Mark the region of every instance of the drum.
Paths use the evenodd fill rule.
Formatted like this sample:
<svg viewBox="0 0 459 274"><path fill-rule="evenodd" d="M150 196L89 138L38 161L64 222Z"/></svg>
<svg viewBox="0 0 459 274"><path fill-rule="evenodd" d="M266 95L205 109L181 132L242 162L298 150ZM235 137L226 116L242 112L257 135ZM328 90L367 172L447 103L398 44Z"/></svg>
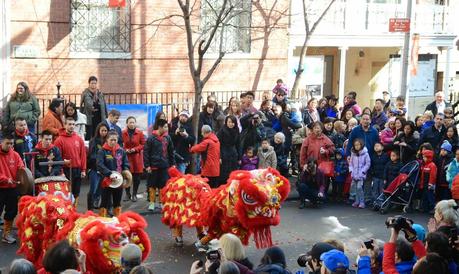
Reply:
<svg viewBox="0 0 459 274"><path fill-rule="evenodd" d="M18 192L22 195L32 195L34 178L31 172L28 168L22 168L24 169L19 169L17 173L17 179L19 183L17 186Z"/></svg>
<svg viewBox="0 0 459 274"><path fill-rule="evenodd" d="M42 177L35 180L35 192L37 196L51 195L60 196L64 199L73 202L73 196L71 192L71 184L69 180L64 176L50 176L46 177Z"/></svg>

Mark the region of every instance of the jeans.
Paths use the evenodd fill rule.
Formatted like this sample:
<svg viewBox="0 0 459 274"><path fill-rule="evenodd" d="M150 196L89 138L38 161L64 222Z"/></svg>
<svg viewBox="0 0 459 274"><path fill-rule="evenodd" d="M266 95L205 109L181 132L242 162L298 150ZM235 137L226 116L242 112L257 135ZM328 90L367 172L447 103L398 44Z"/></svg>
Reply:
<svg viewBox="0 0 459 274"><path fill-rule="evenodd" d="M353 177L351 184L351 193L353 189L355 192L355 202L364 203L365 201L364 189L363 188L364 180L362 179L354 179Z"/></svg>
<svg viewBox="0 0 459 274"><path fill-rule="evenodd" d="M364 198L365 202L368 202L372 200L372 176L371 178L368 174L365 180L364 178L363 186L364 194Z"/></svg>
<svg viewBox="0 0 459 274"><path fill-rule="evenodd" d="M422 198L422 208L424 212L428 212L434 209L435 203L435 201L434 190L430 190L425 188L423 189Z"/></svg>
<svg viewBox="0 0 459 274"><path fill-rule="evenodd" d="M98 200L100 197L101 193L100 184L102 177L96 170L92 170L92 168L89 172L88 176L89 176L90 187L88 195L92 195L92 199L94 200Z"/></svg>
<svg viewBox="0 0 459 274"><path fill-rule="evenodd" d="M188 164L189 163L185 163L185 162L183 163L177 163L176 166L179 171L183 174L185 174Z"/></svg>
<svg viewBox="0 0 459 274"><path fill-rule="evenodd" d="M372 189L372 196L373 200L375 200L379 197L383 190L384 183L384 179L378 178L373 178Z"/></svg>

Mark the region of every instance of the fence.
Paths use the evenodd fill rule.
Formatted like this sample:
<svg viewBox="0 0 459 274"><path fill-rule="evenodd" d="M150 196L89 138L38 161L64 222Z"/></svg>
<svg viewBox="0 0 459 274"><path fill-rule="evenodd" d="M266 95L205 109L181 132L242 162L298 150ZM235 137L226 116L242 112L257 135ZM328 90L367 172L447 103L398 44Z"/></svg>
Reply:
<svg viewBox="0 0 459 274"><path fill-rule="evenodd" d="M194 101L194 92L153 92L151 93L104 93L105 99L107 104L159 104L163 105L163 110L170 119L176 115L176 111L180 111L186 109L192 112ZM204 103L208 95L214 95L218 103L225 109L231 97L235 97L239 99L240 94L247 91L240 91L204 91L202 96ZM57 98L55 94L35 94L42 110L42 116L47 110L50 102L53 98ZM61 97L67 102L74 102L78 107L80 104L81 94L63 94ZM263 93L267 93L270 99L273 95L271 90L258 90L254 92L255 96L255 102L257 103L261 102ZM304 95L306 91L299 91L300 95Z"/></svg>

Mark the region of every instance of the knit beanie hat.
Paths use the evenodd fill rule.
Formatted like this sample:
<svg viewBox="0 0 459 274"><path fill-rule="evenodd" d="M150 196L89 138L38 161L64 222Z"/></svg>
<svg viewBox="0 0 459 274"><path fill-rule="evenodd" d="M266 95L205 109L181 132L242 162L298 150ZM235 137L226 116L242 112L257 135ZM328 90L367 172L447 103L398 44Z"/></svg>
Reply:
<svg viewBox="0 0 459 274"><path fill-rule="evenodd" d="M449 152L452 152L452 145L446 140L442 143L441 148L442 149L443 149Z"/></svg>

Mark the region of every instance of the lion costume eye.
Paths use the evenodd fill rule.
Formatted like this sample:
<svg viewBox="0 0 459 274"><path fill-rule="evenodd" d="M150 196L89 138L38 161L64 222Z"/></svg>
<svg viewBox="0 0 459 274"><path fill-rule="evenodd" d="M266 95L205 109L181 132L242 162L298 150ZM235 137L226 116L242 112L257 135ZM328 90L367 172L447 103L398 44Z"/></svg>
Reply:
<svg viewBox="0 0 459 274"><path fill-rule="evenodd" d="M257 203L251 196L247 194L243 191L242 192L242 198L245 204L252 205L258 204Z"/></svg>

